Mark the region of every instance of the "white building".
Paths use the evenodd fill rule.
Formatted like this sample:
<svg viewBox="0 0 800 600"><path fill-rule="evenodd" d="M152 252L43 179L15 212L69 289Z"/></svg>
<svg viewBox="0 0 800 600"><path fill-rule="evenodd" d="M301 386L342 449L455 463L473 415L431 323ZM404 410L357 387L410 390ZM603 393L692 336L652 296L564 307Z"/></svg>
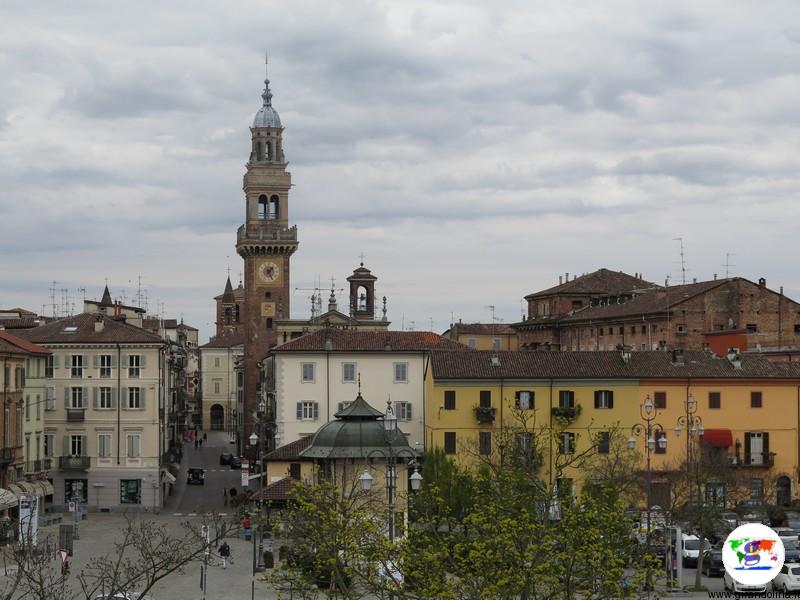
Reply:
<svg viewBox="0 0 800 600"><path fill-rule="evenodd" d="M230 333L226 335L217 335L199 349L200 354L202 425L204 429L228 431L231 435L235 435L237 412L237 395L238 389L236 363L242 359L244 351L244 334Z"/></svg>
<svg viewBox="0 0 800 600"><path fill-rule="evenodd" d="M17 335L47 348L52 352L46 367L47 402L45 408L44 456L53 461L54 506L61 506L72 497L77 497L92 510L132 508L137 506L159 509L162 504L163 492L174 479L160 464L164 450L159 434L162 425L159 408L163 408L166 388L165 382L164 343L160 337L100 313L84 313L32 329L19 331Z"/></svg>
<svg viewBox="0 0 800 600"><path fill-rule="evenodd" d="M433 349L454 349L468 351L464 346L429 332L364 331L327 329L309 334L274 348L268 358L267 373L267 392L274 397L275 448L316 432L322 425L333 420L336 413L354 400L360 391L379 411L383 412L390 397L400 428L406 433L411 448L422 450L424 442L425 374L429 361L429 352Z"/></svg>

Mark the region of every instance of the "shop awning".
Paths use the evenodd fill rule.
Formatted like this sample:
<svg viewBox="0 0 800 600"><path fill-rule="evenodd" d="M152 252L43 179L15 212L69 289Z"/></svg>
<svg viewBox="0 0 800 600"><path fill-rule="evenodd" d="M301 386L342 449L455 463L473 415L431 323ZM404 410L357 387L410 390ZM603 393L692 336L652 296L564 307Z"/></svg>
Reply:
<svg viewBox="0 0 800 600"><path fill-rule="evenodd" d="M161 471L162 479L167 481L167 482L171 484L175 484L177 480L176 479L167 469L162 468Z"/></svg>
<svg viewBox="0 0 800 600"><path fill-rule="evenodd" d="M731 429L705 429L702 437L702 441L709 446L722 447L726 448L733 446L733 439Z"/></svg>
<svg viewBox="0 0 800 600"><path fill-rule="evenodd" d="M26 494L31 495L40 495L40 491L38 487L33 484L33 483L25 481L18 481L15 485L21 488Z"/></svg>
<svg viewBox="0 0 800 600"><path fill-rule="evenodd" d="M0 510L5 510L13 507L18 505L18 500L16 495L11 491L7 489L0 489Z"/></svg>
<svg viewBox="0 0 800 600"><path fill-rule="evenodd" d="M45 496L49 496L54 494L54 488L51 482L47 480L42 480L38 482L42 487Z"/></svg>
<svg viewBox="0 0 800 600"><path fill-rule="evenodd" d="M7 489L17 496L25 495L27 492L21 487L20 487L19 483L15 483L17 484L9 484Z"/></svg>

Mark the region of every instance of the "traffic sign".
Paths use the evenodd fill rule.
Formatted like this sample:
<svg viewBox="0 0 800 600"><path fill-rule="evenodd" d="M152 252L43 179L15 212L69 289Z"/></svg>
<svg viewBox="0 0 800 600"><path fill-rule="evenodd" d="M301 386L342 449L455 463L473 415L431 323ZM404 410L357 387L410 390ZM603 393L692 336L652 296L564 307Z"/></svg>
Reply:
<svg viewBox="0 0 800 600"><path fill-rule="evenodd" d="M69 556L69 551L65 549L58 549L58 554L60 557L61 563L62 567L67 559L68 554Z"/></svg>

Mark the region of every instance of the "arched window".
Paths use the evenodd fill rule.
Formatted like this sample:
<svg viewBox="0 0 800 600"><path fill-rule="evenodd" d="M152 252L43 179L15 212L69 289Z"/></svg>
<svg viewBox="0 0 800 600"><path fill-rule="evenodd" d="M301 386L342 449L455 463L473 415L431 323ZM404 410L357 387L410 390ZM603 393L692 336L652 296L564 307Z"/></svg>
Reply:
<svg viewBox="0 0 800 600"><path fill-rule="evenodd" d="M255 144L256 160L261 161L263 160L263 147L261 142L256 140Z"/></svg>
<svg viewBox="0 0 800 600"><path fill-rule="evenodd" d="M274 219L278 219L280 214L279 207L279 198L276 194L270 197L269 206L269 217L267 218Z"/></svg>
<svg viewBox="0 0 800 600"><path fill-rule="evenodd" d="M272 158L271 143L267 141L266 143L265 141L265 150L264 152L265 156L265 160L270 161Z"/></svg>
<svg viewBox="0 0 800 600"><path fill-rule="evenodd" d="M237 303L235 306L234 313L235 322L239 323L240 319L240 307Z"/></svg>
<svg viewBox="0 0 800 600"><path fill-rule="evenodd" d="M368 306L368 293L366 287L360 285L357 290L357 311L363 311L367 310Z"/></svg>
<svg viewBox="0 0 800 600"><path fill-rule="evenodd" d="M268 200L266 195L260 195L258 203L258 219L264 219L268 218Z"/></svg>

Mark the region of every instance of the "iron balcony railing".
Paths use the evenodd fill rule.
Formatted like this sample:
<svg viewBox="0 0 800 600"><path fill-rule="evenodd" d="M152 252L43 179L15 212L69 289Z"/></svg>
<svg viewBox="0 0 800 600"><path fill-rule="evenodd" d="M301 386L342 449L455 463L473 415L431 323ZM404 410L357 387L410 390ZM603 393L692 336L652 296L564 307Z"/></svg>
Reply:
<svg viewBox="0 0 800 600"><path fill-rule="evenodd" d="M85 408L67 408L67 422L83 422L85 419Z"/></svg>
<svg viewBox="0 0 800 600"><path fill-rule="evenodd" d="M59 458L59 468L64 471L85 471L89 469L90 465L90 457L86 456L63 456Z"/></svg>

